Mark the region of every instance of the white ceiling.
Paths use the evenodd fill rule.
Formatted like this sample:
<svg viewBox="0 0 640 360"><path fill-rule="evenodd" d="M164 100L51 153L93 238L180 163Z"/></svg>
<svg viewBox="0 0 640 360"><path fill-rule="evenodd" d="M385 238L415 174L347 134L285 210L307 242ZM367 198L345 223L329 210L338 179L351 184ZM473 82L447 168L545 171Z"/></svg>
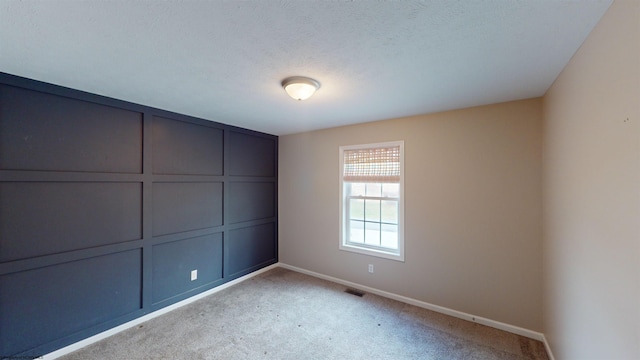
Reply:
<svg viewBox="0 0 640 360"><path fill-rule="evenodd" d="M0 71L219 122L279 135L323 128L542 96L610 5L611 0L329 1L160 1L0 0ZM280 86L281 79L294 75L310 76L321 82L322 88L310 99L301 103L289 98Z"/></svg>

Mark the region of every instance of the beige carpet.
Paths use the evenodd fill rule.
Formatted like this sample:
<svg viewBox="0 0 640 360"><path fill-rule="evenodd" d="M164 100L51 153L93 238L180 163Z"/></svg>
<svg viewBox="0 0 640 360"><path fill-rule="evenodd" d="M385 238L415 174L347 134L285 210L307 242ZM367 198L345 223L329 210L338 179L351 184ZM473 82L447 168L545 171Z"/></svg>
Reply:
<svg viewBox="0 0 640 360"><path fill-rule="evenodd" d="M337 359L547 359L543 343L523 337L370 294L359 297L344 292L344 286L280 268L276 268L236 285L60 358L65 360L84 359Z"/></svg>

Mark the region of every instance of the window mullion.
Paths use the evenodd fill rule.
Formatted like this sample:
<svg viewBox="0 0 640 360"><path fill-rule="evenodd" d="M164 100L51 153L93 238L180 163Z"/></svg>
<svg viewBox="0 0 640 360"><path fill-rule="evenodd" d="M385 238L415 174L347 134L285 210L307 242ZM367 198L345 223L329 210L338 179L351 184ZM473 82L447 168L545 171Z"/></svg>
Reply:
<svg viewBox="0 0 640 360"><path fill-rule="evenodd" d="M378 217L379 220L377 225L378 227L378 246L382 246L382 228L381 224L382 220L382 200L377 200L379 204L378 205L379 212Z"/></svg>
<svg viewBox="0 0 640 360"><path fill-rule="evenodd" d="M365 198L363 202L363 243L366 244L367 244L367 212L366 193L366 187L365 190Z"/></svg>

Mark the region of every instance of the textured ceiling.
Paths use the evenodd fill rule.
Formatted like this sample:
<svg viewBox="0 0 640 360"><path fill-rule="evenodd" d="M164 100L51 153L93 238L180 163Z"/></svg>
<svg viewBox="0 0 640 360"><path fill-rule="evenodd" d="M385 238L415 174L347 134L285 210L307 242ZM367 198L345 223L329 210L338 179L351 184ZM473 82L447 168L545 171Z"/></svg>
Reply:
<svg viewBox="0 0 640 360"><path fill-rule="evenodd" d="M0 71L219 122L279 135L309 130L542 96L610 5L611 0L574 0L360 1L158 1L0 0ZM321 82L322 88L308 101L297 102L288 97L280 86L281 79L294 75L310 76Z"/></svg>

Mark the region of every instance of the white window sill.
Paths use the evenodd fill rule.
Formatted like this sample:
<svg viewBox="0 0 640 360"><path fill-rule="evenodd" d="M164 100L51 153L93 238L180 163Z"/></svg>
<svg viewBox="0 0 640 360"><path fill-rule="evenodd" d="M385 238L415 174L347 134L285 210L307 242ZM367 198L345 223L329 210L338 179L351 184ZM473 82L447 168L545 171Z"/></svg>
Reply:
<svg viewBox="0 0 640 360"><path fill-rule="evenodd" d="M397 261L404 262L404 255L401 251L400 253L388 252L383 250L379 250L367 248L360 247L346 244L341 244L339 249L343 251L347 251L357 253L371 256L388 259Z"/></svg>

